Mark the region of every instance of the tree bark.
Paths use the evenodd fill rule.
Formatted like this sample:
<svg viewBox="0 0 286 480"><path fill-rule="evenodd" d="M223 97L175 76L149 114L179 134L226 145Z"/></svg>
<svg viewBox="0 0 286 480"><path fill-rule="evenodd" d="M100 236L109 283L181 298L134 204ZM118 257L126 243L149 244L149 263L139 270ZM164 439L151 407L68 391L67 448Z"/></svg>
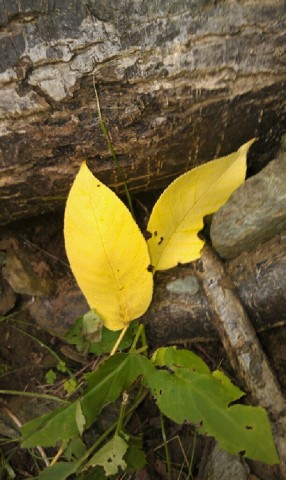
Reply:
<svg viewBox="0 0 286 480"><path fill-rule="evenodd" d="M132 192L165 187L175 176L196 165L234 150L251 137L257 136L261 138L254 147L250 167L256 171L268 161L278 144L285 127L285 3L281 0L244 0L240 1L188 0L144 2L137 0L118 1L88 0L41 1L11 0L0 5L0 24L2 29L0 41L0 199L1 203L0 220L2 224L24 216L39 214L62 207L71 183L82 160L87 159L93 171L102 180L122 194L122 181L115 168L99 125L93 88L93 77L97 86L103 115Z"/></svg>

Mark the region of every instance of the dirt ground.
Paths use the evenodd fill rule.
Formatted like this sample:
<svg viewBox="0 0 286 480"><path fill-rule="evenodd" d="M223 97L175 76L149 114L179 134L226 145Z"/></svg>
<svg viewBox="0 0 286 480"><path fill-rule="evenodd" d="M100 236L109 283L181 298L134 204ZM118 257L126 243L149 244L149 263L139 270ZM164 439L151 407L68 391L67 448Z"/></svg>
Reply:
<svg viewBox="0 0 286 480"><path fill-rule="evenodd" d="M52 321L44 311L32 315L31 303L35 302L38 309L44 308L44 300L39 300L28 294L16 293L6 311L0 318L0 334L1 338L0 359L0 390L23 392L35 392L40 394L65 395L62 386L67 374L59 372L54 385L48 385L45 375L49 369L57 367L56 355L60 357L74 373L84 371L93 359L83 359L67 344L62 335L75 319L77 304L79 309L84 307L84 300L71 299L70 309L67 305L67 297L63 296L54 307ZM18 222L1 229L0 250L3 268L8 245L14 244L31 259L33 270L49 281L52 289L56 292L58 287L69 289L71 276L64 250L63 229L63 213L52 213L41 217ZM44 465L43 459L38 454L20 449L17 442L11 442L11 438L17 439L19 432L19 425L34 417L52 409L52 402L16 395L1 394L0 430L2 458L0 472L0 480L12 478L3 466L8 459L11 466L19 480L35 476ZM158 412L151 399L147 398L136 414L130 425L135 433L144 430L144 443L147 454L148 463L146 468L136 475L120 477L140 480L167 479L164 450L162 442ZM286 395L286 351L285 347L286 333L284 326L258 334L262 345L276 374L282 390ZM169 443L173 469L173 478L187 478L187 471L180 472L185 452L190 451L194 436L194 429L189 425L180 426L167 422L167 436ZM205 479L204 473L208 457L213 445L213 440L201 437L195 442L192 478L200 480ZM197 353L212 367L220 363L224 355L221 345L197 345ZM276 468L271 468L256 462L248 462L249 473L247 478L252 479L273 480L279 478ZM225 360L224 365L229 373L234 374ZM2 285L2 296L7 286ZM54 455L49 450L47 455Z"/></svg>

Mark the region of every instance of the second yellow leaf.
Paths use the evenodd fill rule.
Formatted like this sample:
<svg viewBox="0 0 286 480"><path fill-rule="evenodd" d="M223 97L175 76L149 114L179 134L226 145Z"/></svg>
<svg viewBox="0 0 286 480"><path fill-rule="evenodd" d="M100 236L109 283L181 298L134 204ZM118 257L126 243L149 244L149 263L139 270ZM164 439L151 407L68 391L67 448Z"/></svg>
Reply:
<svg viewBox="0 0 286 480"><path fill-rule="evenodd" d="M163 193L154 207L147 228L152 237L148 241L149 250L152 264L156 270L164 270L175 266L179 263L186 263L198 259L204 243L198 236L198 232L203 228L203 216L213 213L225 203L233 192L245 180L246 166L246 158L247 152L254 140L252 140L240 147L237 152L202 165L177 178Z"/></svg>

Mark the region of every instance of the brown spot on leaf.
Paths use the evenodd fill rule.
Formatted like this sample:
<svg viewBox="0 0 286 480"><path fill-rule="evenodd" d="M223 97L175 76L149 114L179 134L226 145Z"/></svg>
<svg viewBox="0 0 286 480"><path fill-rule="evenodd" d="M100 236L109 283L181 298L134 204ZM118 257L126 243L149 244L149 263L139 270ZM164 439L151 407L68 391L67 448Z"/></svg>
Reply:
<svg viewBox="0 0 286 480"><path fill-rule="evenodd" d="M146 231L143 232L143 235L146 241L147 240L151 238L152 238L152 233L146 230Z"/></svg>

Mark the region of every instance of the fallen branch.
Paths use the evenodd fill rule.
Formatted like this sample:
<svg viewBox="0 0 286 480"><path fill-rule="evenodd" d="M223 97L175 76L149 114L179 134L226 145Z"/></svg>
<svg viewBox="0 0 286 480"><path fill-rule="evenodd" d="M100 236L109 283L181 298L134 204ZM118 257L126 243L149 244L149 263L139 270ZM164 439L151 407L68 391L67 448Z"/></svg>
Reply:
<svg viewBox="0 0 286 480"><path fill-rule="evenodd" d="M286 478L286 445L285 441L286 429L286 404L277 381L261 348L253 326L236 292L230 277L227 273L222 262L210 247L205 246L202 252L200 264L203 268L198 268L198 274L201 279L208 301L213 321L222 341L229 359L235 371L240 378L246 391L249 392L254 402L266 408L272 422L277 449L281 460L280 469L282 478Z"/></svg>

